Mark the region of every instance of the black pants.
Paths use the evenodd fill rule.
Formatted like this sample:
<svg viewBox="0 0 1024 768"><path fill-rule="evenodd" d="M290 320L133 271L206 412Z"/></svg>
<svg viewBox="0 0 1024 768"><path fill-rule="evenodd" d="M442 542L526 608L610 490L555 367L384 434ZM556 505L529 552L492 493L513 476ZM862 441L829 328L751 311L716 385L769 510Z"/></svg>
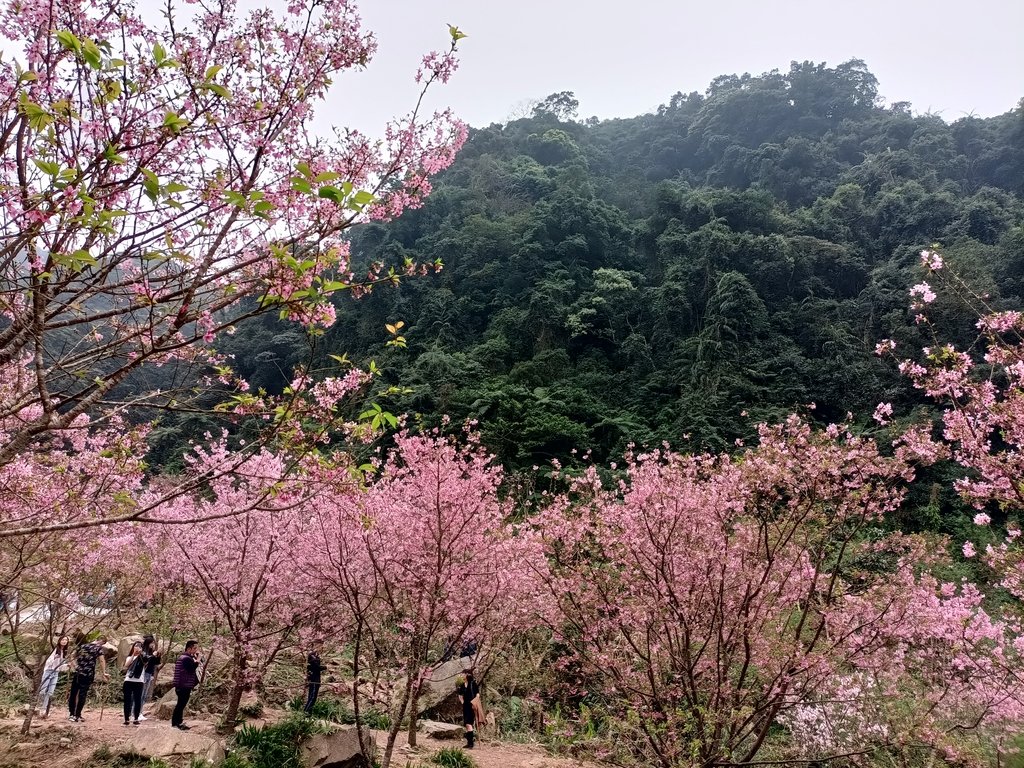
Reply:
<svg viewBox="0 0 1024 768"><path fill-rule="evenodd" d="M69 714L74 717L81 717L89 690L93 682L94 678L92 675L86 676L75 673L71 676L71 685L68 702Z"/></svg>
<svg viewBox="0 0 1024 768"><path fill-rule="evenodd" d="M142 706L142 694L144 685L144 681L133 682L125 681L123 685L124 701L124 719L126 723L131 719L138 721Z"/></svg>
<svg viewBox="0 0 1024 768"><path fill-rule="evenodd" d="M319 682L311 682L307 684L308 691L307 694L307 699L304 710L305 713L310 714L314 707L318 697L318 693L321 685Z"/></svg>
<svg viewBox="0 0 1024 768"><path fill-rule="evenodd" d="M176 687L175 690L177 697L177 702L173 712L171 722L172 726L177 726L183 724L184 711L192 692L192 688L186 688Z"/></svg>

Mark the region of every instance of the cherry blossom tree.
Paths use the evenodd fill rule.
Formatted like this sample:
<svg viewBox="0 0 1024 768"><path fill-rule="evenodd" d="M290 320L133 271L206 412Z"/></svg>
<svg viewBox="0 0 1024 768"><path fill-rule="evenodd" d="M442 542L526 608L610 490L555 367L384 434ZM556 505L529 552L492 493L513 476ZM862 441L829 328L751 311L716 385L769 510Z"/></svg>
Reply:
<svg viewBox="0 0 1024 768"><path fill-rule="evenodd" d="M498 499L502 473L471 433L463 446L435 432L422 437L403 433L365 492L343 496L322 494L317 497L317 562L324 600L347 608L346 622L354 630L357 680L362 647L372 647L365 663L384 671L397 683L389 713L392 722L381 765L388 767L403 719L408 716L410 741L414 744L419 696L422 685L429 681L432 654L439 656L471 637L482 650L530 623L536 592L535 574L543 570L543 556L533 537L521 535L505 522L511 510ZM358 686L353 687L354 703L359 706Z"/></svg>
<svg viewBox="0 0 1024 768"><path fill-rule="evenodd" d="M339 127L330 135L316 135L311 126L335 79L367 65L375 49L374 37L362 28L353 1L297 0L277 10L264 6L242 13L231 0L192 4L182 13L169 2L162 21L154 23L128 1L111 4L87 0L20 0L0 10L5 53L0 66L0 221L5 235L0 250L0 377L4 387L0 418L0 468L27 453L56 450L47 437L90 417L93 425L126 408L180 406L183 392L147 390L132 380L143 368L162 365L213 367L228 392L245 388L214 350L216 335L249 314L273 309L305 325L322 327L334 322L331 294L347 289L361 290L429 268L408 261L397 268L375 263L366 274L354 274L344 230L363 218L389 218L418 205L430 189L429 177L448 165L465 139L466 127L446 112L424 114L422 96L435 83L447 81L456 67L455 46L463 34L453 27L448 51L426 55L416 77L424 89L411 113L387 125L380 140Z"/></svg>
<svg viewBox="0 0 1024 768"><path fill-rule="evenodd" d="M164 518L192 524L154 526L129 523L120 536L110 536L105 543L115 552L145 554L141 567L148 573L158 574L192 606L191 621L204 620L213 637L224 641L231 664L231 684L224 719L225 728L233 728L243 692L259 682L283 649L287 648L302 627L315 622L318 611L327 609L320 594L301 578L295 564L304 558L308 516L305 506L315 489L303 467L287 468L287 459L263 449L228 473L218 471L202 493L186 494L165 505ZM191 460L192 471L203 476L207 466L222 467L227 449L223 441L208 449L197 449Z"/></svg>
<svg viewBox="0 0 1024 768"><path fill-rule="evenodd" d="M133 581L111 564L97 558L98 537L80 530L0 537L0 591L5 597L0 623L9 637L11 652L25 674L35 696L50 641L74 627L83 632L104 620L106 610L88 605L91 596L121 601L133 592ZM113 510L132 508L143 484L145 429L127 429L115 419L90 431L87 417L81 415L69 428L52 433L50 440L51 450L45 453L26 453L9 462L0 473L0 521L12 528L47 524L66 519L101 520ZM29 711L24 728L29 727L33 710Z"/></svg>
<svg viewBox="0 0 1024 768"><path fill-rule="evenodd" d="M610 707L634 756L664 766L742 764L754 761L774 723L788 723L796 735L841 698L845 712L862 713L870 727L856 731L859 747L875 748L909 738L944 750L960 728L1020 729L1022 690L1013 668L1020 656L1010 640L1012 627L985 615L977 588L942 583L919 571L942 552L918 539L881 532L881 520L900 505L915 460L933 460L938 449L921 429L909 432L889 457L871 441L836 425L819 434L794 416L781 426L760 428L760 444L735 456L682 456L661 451L629 458L626 480L612 490L604 489L593 470L538 518L551 564L549 624L567 651L561 663L569 680ZM844 752L838 738L810 758L820 759ZM892 719L880 718L876 701L892 702Z"/></svg>

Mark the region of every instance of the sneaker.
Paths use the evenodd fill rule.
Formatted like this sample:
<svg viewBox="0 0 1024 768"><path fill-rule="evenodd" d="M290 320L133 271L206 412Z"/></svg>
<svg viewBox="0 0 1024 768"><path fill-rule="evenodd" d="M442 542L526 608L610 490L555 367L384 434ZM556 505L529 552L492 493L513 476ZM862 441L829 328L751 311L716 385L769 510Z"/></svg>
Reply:
<svg viewBox="0 0 1024 768"><path fill-rule="evenodd" d="M125 720L123 724L126 727L130 726L130 722L129 720Z"/></svg>
<svg viewBox="0 0 1024 768"><path fill-rule="evenodd" d="M71 715L67 718L69 722L76 722L79 720L73 715Z"/></svg>
<svg viewBox="0 0 1024 768"><path fill-rule="evenodd" d="M138 726L140 725L140 721L137 719L132 722L133 727L134 726Z"/></svg>
<svg viewBox="0 0 1024 768"><path fill-rule="evenodd" d="M145 721L147 719L144 715L140 715L137 722Z"/></svg>
<svg viewBox="0 0 1024 768"><path fill-rule="evenodd" d="M174 726L180 730L185 731L190 730L190 726L189 726L185 724L180 724L182 725Z"/></svg>

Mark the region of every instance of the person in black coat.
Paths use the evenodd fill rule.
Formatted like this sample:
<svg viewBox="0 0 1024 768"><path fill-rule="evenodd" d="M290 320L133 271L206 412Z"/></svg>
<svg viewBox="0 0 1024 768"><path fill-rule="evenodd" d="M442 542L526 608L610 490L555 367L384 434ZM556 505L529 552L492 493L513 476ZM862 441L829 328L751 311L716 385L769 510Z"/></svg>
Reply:
<svg viewBox="0 0 1024 768"><path fill-rule="evenodd" d="M320 654L323 647L323 641L316 641L307 657L306 674L307 698L304 711L307 715L311 714L317 700L319 691L321 684L323 665Z"/></svg>
<svg viewBox="0 0 1024 768"><path fill-rule="evenodd" d="M473 703L479 694L479 686L475 679L472 667L467 667L464 671L464 676L457 688L457 694L463 710L463 719L467 744L467 749L474 749L475 735L474 727L476 719L476 715Z"/></svg>

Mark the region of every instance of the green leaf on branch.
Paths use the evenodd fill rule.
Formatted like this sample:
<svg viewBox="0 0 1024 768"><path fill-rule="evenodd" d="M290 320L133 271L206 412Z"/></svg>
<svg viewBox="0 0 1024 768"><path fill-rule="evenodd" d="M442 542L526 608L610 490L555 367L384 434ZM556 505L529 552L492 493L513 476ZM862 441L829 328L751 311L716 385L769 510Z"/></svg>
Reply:
<svg viewBox="0 0 1024 768"><path fill-rule="evenodd" d="M257 217L266 219L271 211L275 210L276 206L271 202L263 200L256 203L253 207L253 214Z"/></svg>
<svg viewBox="0 0 1024 768"><path fill-rule="evenodd" d="M238 192L231 190L224 190L224 197L226 201L235 206L241 208L246 206L247 200L246 196Z"/></svg>
<svg viewBox="0 0 1024 768"><path fill-rule="evenodd" d="M453 42L454 43L458 41L467 37L467 35L460 30L455 26L451 24L448 24L448 29Z"/></svg>
<svg viewBox="0 0 1024 768"><path fill-rule="evenodd" d="M145 195L155 203L158 198L160 189L159 180L156 174L148 169L140 169L143 176L143 190Z"/></svg>
<svg viewBox="0 0 1024 768"><path fill-rule="evenodd" d="M364 190L359 190L353 197L353 203L358 206L362 207L371 203L376 200L375 196L371 193Z"/></svg>
<svg viewBox="0 0 1024 768"><path fill-rule="evenodd" d="M18 110L27 117L31 128L38 131L44 130L54 122L54 116L39 105L29 100L28 95L24 92L20 92Z"/></svg>
<svg viewBox="0 0 1024 768"><path fill-rule="evenodd" d="M303 178L297 176L291 178L292 191L293 190L304 194L311 195L313 191L310 183Z"/></svg>
<svg viewBox="0 0 1024 768"><path fill-rule="evenodd" d="M109 79L101 82L104 93L104 97L107 102L113 102L122 94L122 86L120 81L115 79Z"/></svg>
<svg viewBox="0 0 1024 768"><path fill-rule="evenodd" d="M60 167L58 163L33 158L33 163L42 171L49 176L54 177L58 175L60 171Z"/></svg>
<svg viewBox="0 0 1024 768"><path fill-rule="evenodd" d="M96 43L90 39L86 39L81 47L81 54L86 63L92 68L96 70L102 69L102 54Z"/></svg>
<svg viewBox="0 0 1024 768"><path fill-rule="evenodd" d="M181 117L172 111L168 111L165 115L162 125L162 127L166 128L176 135L180 134L190 124L188 120Z"/></svg>
<svg viewBox="0 0 1024 768"><path fill-rule="evenodd" d="M71 32L67 30L61 30L56 33L56 36L58 42L64 49L78 53L81 47L81 43L77 37Z"/></svg>
<svg viewBox="0 0 1024 768"><path fill-rule="evenodd" d="M324 186L319 189L318 194L319 198L327 199L340 205L344 202L344 196L343 191L333 186Z"/></svg>
<svg viewBox="0 0 1024 768"><path fill-rule="evenodd" d="M201 87L205 90L207 90L226 100L230 100L232 95L229 89L222 85L214 83L204 83Z"/></svg>

